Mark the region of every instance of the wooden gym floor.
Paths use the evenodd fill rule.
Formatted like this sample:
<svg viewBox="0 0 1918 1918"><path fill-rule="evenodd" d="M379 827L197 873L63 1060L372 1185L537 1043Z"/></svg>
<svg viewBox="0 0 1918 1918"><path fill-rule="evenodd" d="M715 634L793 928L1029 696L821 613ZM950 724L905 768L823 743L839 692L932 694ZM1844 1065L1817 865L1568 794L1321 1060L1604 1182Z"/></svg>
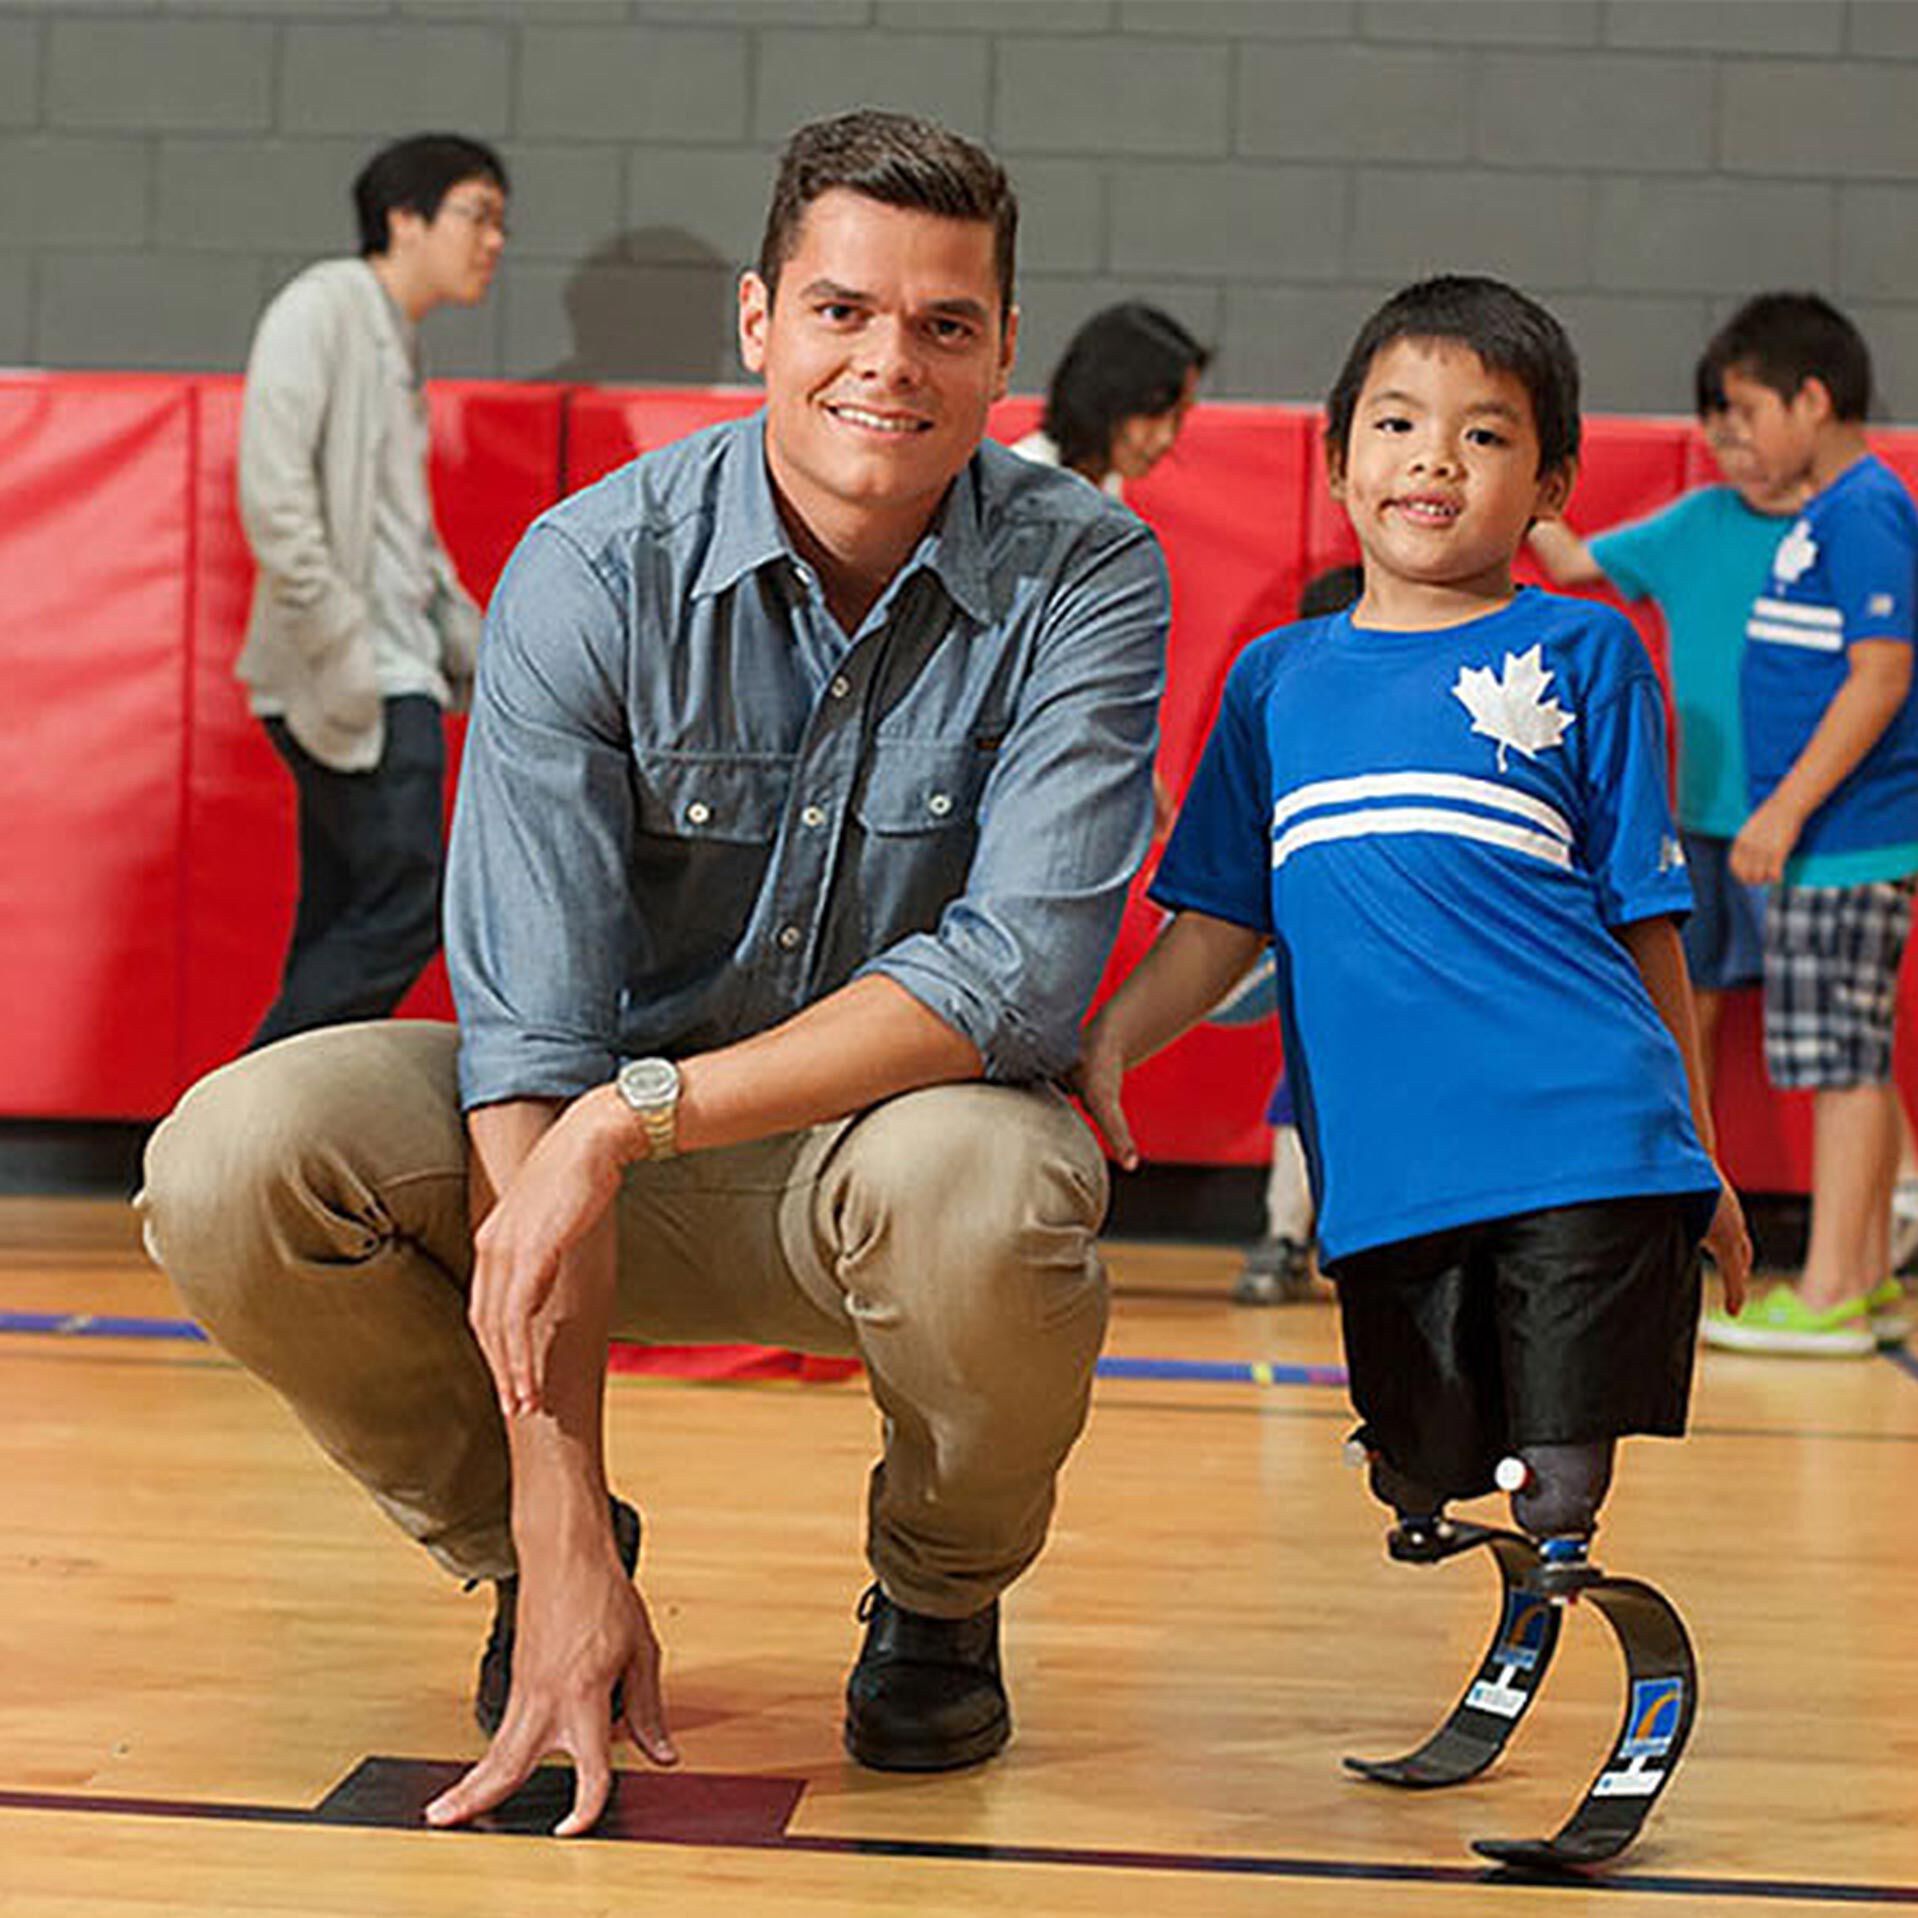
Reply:
<svg viewBox="0 0 1918 1918"><path fill-rule="evenodd" d="M1704 1354L1689 1441L1627 1447L1599 1557L1670 1591L1700 1642L1704 1704L1691 1752L1644 1839L1602 1890L1507 1881L1475 1864L1470 1837L1548 1832L1585 1784L1615 1725L1622 1680L1600 1621L1574 1612L1551 1684L1500 1768L1457 1792L1403 1796L1342 1776L1339 1754L1402 1751L1438 1721L1492 1629L1493 1573L1473 1557L1421 1572L1383 1559L1383 1520L1339 1455L1347 1424L1330 1309L1239 1310L1224 1301L1234 1257L1221 1249L1114 1246L1114 1358L1067 1476L1052 1547L1008 1601L1007 1648L1018 1735L1000 1762L943 1780L861 1773L839 1751L839 1688L856 1643L861 1498L875 1421L859 1385L701 1385L622 1376L609 1391L614 1477L647 1511L646 1585L668 1652L669 1705L686 1762L669 1783L639 1772L621 1796L632 1840L426 1833L405 1822L426 1772L478 1754L466 1697L491 1598L459 1595L320 1457L268 1393L213 1350L152 1323L101 1336L100 1318L173 1322L180 1308L141 1258L126 1209L99 1201L0 1200L0 1912L46 1918L164 1913L412 1914L811 1913L1497 1914L1826 1912L1857 1904L1918 1909L1918 1521L1918 1361L1784 1362Z"/></svg>

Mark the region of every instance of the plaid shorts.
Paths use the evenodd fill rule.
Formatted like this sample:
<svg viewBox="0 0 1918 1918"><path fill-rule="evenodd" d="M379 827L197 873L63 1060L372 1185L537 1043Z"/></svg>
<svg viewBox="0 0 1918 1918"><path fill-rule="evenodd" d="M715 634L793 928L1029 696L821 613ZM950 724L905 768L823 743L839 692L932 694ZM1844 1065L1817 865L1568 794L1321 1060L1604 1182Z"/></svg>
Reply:
<svg viewBox="0 0 1918 1918"><path fill-rule="evenodd" d="M1764 914L1764 1034L1767 1071L1775 1087L1835 1089L1890 1081L1898 972L1911 920L1916 878L1841 887L1779 885L1773 889Z"/></svg>

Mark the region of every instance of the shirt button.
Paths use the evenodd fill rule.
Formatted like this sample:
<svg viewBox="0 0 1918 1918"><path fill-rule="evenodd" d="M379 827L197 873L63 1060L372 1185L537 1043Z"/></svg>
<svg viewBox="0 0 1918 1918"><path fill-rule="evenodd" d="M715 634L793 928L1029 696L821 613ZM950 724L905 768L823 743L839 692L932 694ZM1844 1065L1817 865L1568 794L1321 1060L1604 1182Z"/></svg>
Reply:
<svg viewBox="0 0 1918 1918"><path fill-rule="evenodd" d="M800 815L802 826L815 829L822 827L826 820L826 812L817 805L807 805L802 810Z"/></svg>
<svg viewBox="0 0 1918 1918"><path fill-rule="evenodd" d="M834 676L829 685L829 691L832 697L837 699L846 697L851 690L849 681L844 675Z"/></svg>
<svg viewBox="0 0 1918 1918"><path fill-rule="evenodd" d="M711 819L711 809L704 801L693 801L686 807L686 816L689 822L695 825L703 825Z"/></svg>
<svg viewBox="0 0 1918 1918"><path fill-rule="evenodd" d="M952 802L950 796L943 792L936 792L929 796L927 803L929 811L936 817L945 817L951 810Z"/></svg>
<svg viewBox="0 0 1918 1918"><path fill-rule="evenodd" d="M799 926L789 925L781 929L777 936L780 947L785 950L790 951L797 949L802 942L803 934Z"/></svg>

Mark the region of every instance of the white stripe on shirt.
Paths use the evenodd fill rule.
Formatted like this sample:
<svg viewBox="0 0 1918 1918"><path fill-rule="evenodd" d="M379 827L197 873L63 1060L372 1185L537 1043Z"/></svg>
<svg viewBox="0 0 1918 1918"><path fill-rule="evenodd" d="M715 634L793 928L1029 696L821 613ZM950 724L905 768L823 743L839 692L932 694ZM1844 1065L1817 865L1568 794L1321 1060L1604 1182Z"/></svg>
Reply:
<svg viewBox="0 0 1918 1918"><path fill-rule="evenodd" d="M1271 824L1275 836L1292 819L1307 809L1375 798L1425 798L1463 800L1522 817L1568 845L1574 833L1559 810L1523 790L1491 780L1438 771L1411 771L1345 777L1311 782L1288 793L1275 804Z"/></svg>
<svg viewBox="0 0 1918 1918"><path fill-rule="evenodd" d="M1778 644L1832 653L1843 652L1845 645L1842 629L1821 630L1773 623L1753 617L1747 624L1746 635L1749 640Z"/></svg>
<svg viewBox="0 0 1918 1918"><path fill-rule="evenodd" d="M1752 618L1779 621L1818 627L1841 628L1843 621L1842 611L1835 606L1784 601L1760 595L1753 603Z"/></svg>
<svg viewBox="0 0 1918 1918"><path fill-rule="evenodd" d="M1545 833L1536 832L1512 823L1445 808L1394 807L1364 809L1307 820L1274 838L1271 866L1277 870L1295 853L1315 845L1358 838L1426 833L1455 837L1505 847L1569 871L1571 864L1569 844Z"/></svg>

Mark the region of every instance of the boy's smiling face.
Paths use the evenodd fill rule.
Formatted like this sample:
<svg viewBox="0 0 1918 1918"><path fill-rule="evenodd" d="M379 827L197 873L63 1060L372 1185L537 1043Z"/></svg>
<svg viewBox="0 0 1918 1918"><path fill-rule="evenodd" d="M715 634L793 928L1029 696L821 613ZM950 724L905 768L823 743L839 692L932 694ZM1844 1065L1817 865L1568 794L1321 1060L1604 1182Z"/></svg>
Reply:
<svg viewBox="0 0 1918 1918"><path fill-rule="evenodd" d="M1366 589L1359 623L1418 627L1455 624L1510 598L1512 562L1532 521L1561 511L1575 475L1570 463L1541 474L1538 435L1529 393L1518 375L1489 367L1470 347L1453 339L1404 337L1388 343L1372 360L1356 403L1346 446L1331 458L1332 491L1346 507L1365 558Z"/></svg>

